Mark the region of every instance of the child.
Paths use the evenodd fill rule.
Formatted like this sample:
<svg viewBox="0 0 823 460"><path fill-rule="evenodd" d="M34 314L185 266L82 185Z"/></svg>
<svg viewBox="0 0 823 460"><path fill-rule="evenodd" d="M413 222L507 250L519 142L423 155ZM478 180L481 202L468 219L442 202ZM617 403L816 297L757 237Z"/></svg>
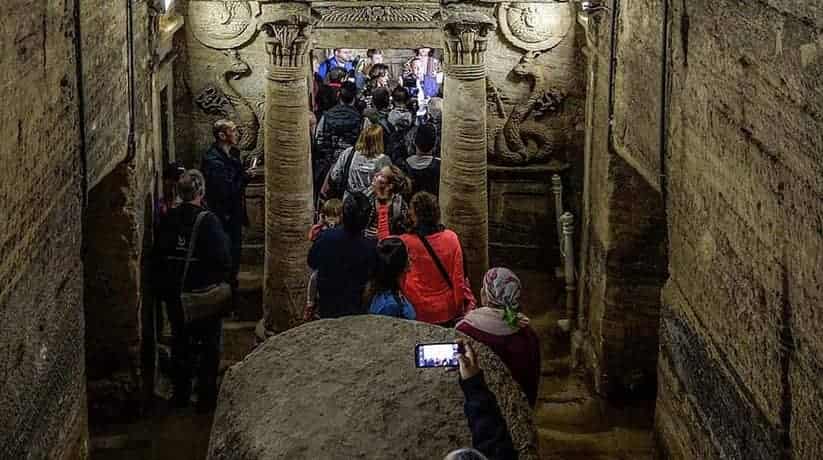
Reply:
<svg viewBox="0 0 823 460"><path fill-rule="evenodd" d="M377 262L373 277L367 290L367 304L370 305L369 314L382 315L415 320L416 314L412 304L400 293L400 279L407 269L409 260L405 244L398 238L391 237L380 241L377 246Z"/></svg>
<svg viewBox="0 0 823 460"><path fill-rule="evenodd" d="M408 208L403 196L408 194L412 188L412 181L397 167L392 165L383 167L375 174L370 187L367 191L371 202L371 207L368 226L364 234L365 237L380 241L392 235L403 234L402 224L405 220Z"/></svg>
<svg viewBox="0 0 823 460"><path fill-rule="evenodd" d="M320 222L312 226L307 237L311 241L315 241L323 231L336 227L340 222L342 214L342 201L338 199L331 199L324 202L320 216ZM309 278L307 289L307 301L303 317L304 321L310 321L317 318L315 308L315 304L317 296L317 271L313 271Z"/></svg>

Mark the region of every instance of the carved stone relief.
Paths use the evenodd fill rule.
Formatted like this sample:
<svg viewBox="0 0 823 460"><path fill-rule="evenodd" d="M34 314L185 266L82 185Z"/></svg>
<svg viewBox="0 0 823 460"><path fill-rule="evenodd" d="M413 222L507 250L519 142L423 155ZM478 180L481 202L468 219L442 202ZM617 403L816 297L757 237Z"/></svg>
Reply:
<svg viewBox="0 0 823 460"><path fill-rule="evenodd" d="M485 55L488 48L489 33L495 29L496 25L493 19L482 13L473 10L449 9L443 26L445 47L444 52L445 61L447 65L447 74L449 71L448 66L459 66L480 65L485 63Z"/></svg>
<svg viewBox="0 0 823 460"><path fill-rule="evenodd" d="M516 103L507 117L505 116L504 99L499 89L489 80L487 93L490 106L494 109L489 112L505 119L502 129L497 130L489 147L489 158L492 163L508 165L522 165L534 163L544 163L554 160L561 161L556 157L560 150L540 127L524 123L530 118L534 120L559 111L565 98L563 92L550 86L547 82L544 66L536 61L542 53L531 51L526 53L512 71L516 77L528 80L531 84L531 91L526 99Z"/></svg>
<svg viewBox="0 0 823 460"><path fill-rule="evenodd" d="M353 28L366 27L399 27L404 28L420 26L425 27L435 27L440 15L440 8L436 5L412 5L402 6L380 5L372 5L368 6L334 6L316 7L312 9L319 16L318 26L327 27Z"/></svg>
<svg viewBox="0 0 823 460"><path fill-rule="evenodd" d="M542 51L551 49L561 42L568 32L573 23L573 17L571 9L568 3L503 3L498 6L497 13L501 31L505 38L514 46L527 51Z"/></svg>
<svg viewBox="0 0 823 460"><path fill-rule="evenodd" d="M310 46L309 36L314 22L312 18L301 15L291 15L286 18L262 24L261 29L267 33L266 50L270 57L270 65L277 67L290 67L294 68L301 67L307 63L307 52Z"/></svg>
<svg viewBox="0 0 823 460"><path fill-rule="evenodd" d="M228 49L241 47L252 39L257 31L256 19L261 11L259 2L237 1L225 1L191 1L188 6L188 16L187 23L196 39L206 46L215 49Z"/></svg>

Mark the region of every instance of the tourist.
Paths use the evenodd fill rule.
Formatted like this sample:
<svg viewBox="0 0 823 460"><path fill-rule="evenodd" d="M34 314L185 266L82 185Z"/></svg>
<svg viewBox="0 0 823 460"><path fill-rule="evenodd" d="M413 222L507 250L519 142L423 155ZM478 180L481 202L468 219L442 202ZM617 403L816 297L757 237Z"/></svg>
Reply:
<svg viewBox="0 0 823 460"><path fill-rule="evenodd" d="M206 206L218 216L230 241L232 264L230 283L235 294L238 284L237 278L239 269L242 246L242 227L249 224L246 208L245 189L254 174L253 170L245 170L242 164L239 151L236 147L238 140L238 131L234 122L227 120L218 120L213 126L214 143L202 157L201 169L205 178Z"/></svg>
<svg viewBox="0 0 823 460"><path fill-rule="evenodd" d="M349 49L334 49L332 56L320 63L316 73L316 78L321 82L325 82L328 73L335 68L342 68L345 74L353 69L352 56L352 51Z"/></svg>
<svg viewBox="0 0 823 460"><path fill-rule="evenodd" d="M409 266L408 254L404 243L398 238L392 237L380 241L377 246L377 255L376 268L369 285L366 296L370 314L383 315L414 320L416 316L413 306L400 292L400 279Z"/></svg>
<svg viewBox="0 0 823 460"><path fill-rule="evenodd" d="M365 236L369 238L376 238L379 242L393 234L405 233L405 224L408 209L404 196L410 196L411 182L400 169L393 165L384 167L375 174L371 186L366 192L371 202L369 224L366 229Z"/></svg>
<svg viewBox="0 0 823 460"><path fill-rule="evenodd" d="M365 109L373 108L373 92L379 88L388 88L389 80L388 74L389 70L387 66L383 64L377 64L372 66L368 75L368 80L362 92L360 98Z"/></svg>
<svg viewBox="0 0 823 460"><path fill-rule="evenodd" d="M486 345L495 352L508 367L515 381L519 383L533 408L536 403L541 364L539 340L535 332L528 324L528 319L520 313L519 303L521 288L520 280L511 270L504 268L492 268L484 276L481 292L481 308L471 311L457 324L456 329Z"/></svg>
<svg viewBox="0 0 823 460"><path fill-rule="evenodd" d="M173 392L172 404L177 407L187 407L192 389L192 375L197 352L203 353L199 363L199 388L198 407L205 410L213 408L217 398L217 375L220 358L219 353L223 323L219 317L204 318L185 324L180 295L184 288L188 292L217 284L229 279L232 264L229 249L229 243L218 216L206 210L203 201L206 184L203 175L197 170L189 170L181 175L178 185L178 193L182 202L178 207L170 209L168 215L161 221L155 246L154 271L158 276L157 286L160 299L165 302L172 332L172 348L171 352ZM197 228L193 254L184 281L183 276L185 262L196 221L201 213L205 213Z"/></svg>
<svg viewBox="0 0 823 460"><path fill-rule="evenodd" d="M358 56L355 75L355 81L359 90L361 91L365 90L369 83L371 78L371 72L377 65L385 67L383 51L380 49L368 49L366 55L368 56L363 61Z"/></svg>
<svg viewBox="0 0 823 460"><path fill-rule="evenodd" d="M321 318L333 318L350 315L365 314L367 310L363 304L364 289L373 272L376 261L376 240L363 238L363 232L367 224L369 200L363 193L354 192L349 194L343 202L342 219L342 226L322 232L310 249L307 260L310 268L318 271L317 281L318 285L317 315Z"/></svg>
<svg viewBox="0 0 823 460"><path fill-rule="evenodd" d="M472 436L472 449L458 449L448 454L443 460L517 460L520 454L514 447L505 419L502 415L495 396L489 389L485 381L484 374L479 366L475 351L471 344L461 338L456 340L463 346L463 352L457 355L460 377L459 383L464 395L464 410Z"/></svg>
<svg viewBox="0 0 823 460"><path fill-rule="evenodd" d="M422 191L430 193L436 196L439 195L440 167L440 159L433 156L433 152L435 148L437 140L436 129L432 124L424 124L417 127L414 140L416 152L401 163L403 171L410 177L412 184L412 194Z"/></svg>
<svg viewBox="0 0 823 460"><path fill-rule="evenodd" d="M361 130L361 115L353 106L357 93L353 83L345 82L340 89L339 104L325 112L319 121L315 133L315 146L313 154L313 174L316 194L318 193L331 167L337 160L341 152L355 145Z"/></svg>
<svg viewBox="0 0 823 460"><path fill-rule="evenodd" d="M412 232L400 236L407 248L411 261L411 266L402 283L402 291L415 307L419 321L453 327L458 317L463 316L465 307L463 253L458 237L453 231L444 228L440 223L440 210L436 196L426 192L420 192L412 198L409 210Z"/></svg>
<svg viewBox="0 0 823 460"><path fill-rule="evenodd" d="M169 211L180 203L177 191L177 185L180 178L185 171L185 168L182 163L177 161L167 163L163 170L162 177L163 184L162 187L162 199L158 200L156 207L157 216L160 220L167 215Z"/></svg>
<svg viewBox="0 0 823 460"><path fill-rule="evenodd" d="M326 198L345 197L349 194L355 192L364 192L371 185L375 173L390 165L391 161L388 156L384 155L383 130L379 125L372 125L363 128L355 146L346 150L340 154L333 166L320 193Z"/></svg>
<svg viewBox="0 0 823 460"><path fill-rule="evenodd" d="M339 88L335 88L328 85L321 85L317 91L315 113L317 120L321 119L325 112L331 109L337 105L339 101Z"/></svg>
<svg viewBox="0 0 823 460"><path fill-rule="evenodd" d="M391 92L393 107L387 116L387 120L391 126L388 130L387 154L391 158L393 163L400 164L404 161L408 154L408 148L406 144L406 135L413 125L415 118L414 114L409 109L409 95L405 88L397 87Z"/></svg>
<svg viewBox="0 0 823 460"><path fill-rule="evenodd" d="M342 202L337 199L331 199L323 203L322 210L320 216L320 222L312 226L309 232L308 239L313 242L317 240L322 232L338 227L342 214ZM307 300L303 317L304 321L310 321L316 318L315 306L317 297L317 276L318 272L315 269L310 275L307 285Z"/></svg>

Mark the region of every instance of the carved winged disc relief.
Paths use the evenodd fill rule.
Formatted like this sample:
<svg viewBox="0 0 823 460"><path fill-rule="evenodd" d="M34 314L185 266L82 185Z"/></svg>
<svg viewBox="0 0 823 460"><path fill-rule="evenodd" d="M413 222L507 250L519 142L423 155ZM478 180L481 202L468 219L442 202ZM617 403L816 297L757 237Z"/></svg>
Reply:
<svg viewBox="0 0 823 460"><path fill-rule="evenodd" d="M362 26L377 23L388 25L395 24L402 24L431 23L437 20L441 9L437 6L431 7L400 7L385 5L387 6L339 6L317 7L313 9L319 16L320 25L327 26L333 25L348 26Z"/></svg>
<svg viewBox="0 0 823 460"><path fill-rule="evenodd" d="M260 13L260 6L257 2L237 1L190 1L188 8L188 16L187 21L195 38L206 46L216 49L228 49L240 47L253 38L257 30L255 19Z"/></svg>
<svg viewBox="0 0 823 460"><path fill-rule="evenodd" d="M508 41L517 47L527 51L542 51L551 49L560 43L567 34L573 22L572 12L568 3L501 3L498 8L498 18L501 31Z"/></svg>

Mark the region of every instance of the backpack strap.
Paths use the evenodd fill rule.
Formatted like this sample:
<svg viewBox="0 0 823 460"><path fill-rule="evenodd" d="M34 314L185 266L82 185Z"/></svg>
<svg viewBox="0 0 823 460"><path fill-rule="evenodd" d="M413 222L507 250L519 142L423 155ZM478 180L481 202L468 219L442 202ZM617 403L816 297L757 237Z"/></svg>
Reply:
<svg viewBox="0 0 823 460"><path fill-rule="evenodd" d="M453 284L442 262L437 255L425 237L418 233L416 234L423 244L430 256L432 258L446 283L450 289L454 289Z"/></svg>
<svg viewBox="0 0 823 460"><path fill-rule="evenodd" d="M196 246L198 231L203 219L210 212L204 210L197 214L190 238L189 244L180 283L181 292L183 290L189 269L191 260Z"/></svg>

